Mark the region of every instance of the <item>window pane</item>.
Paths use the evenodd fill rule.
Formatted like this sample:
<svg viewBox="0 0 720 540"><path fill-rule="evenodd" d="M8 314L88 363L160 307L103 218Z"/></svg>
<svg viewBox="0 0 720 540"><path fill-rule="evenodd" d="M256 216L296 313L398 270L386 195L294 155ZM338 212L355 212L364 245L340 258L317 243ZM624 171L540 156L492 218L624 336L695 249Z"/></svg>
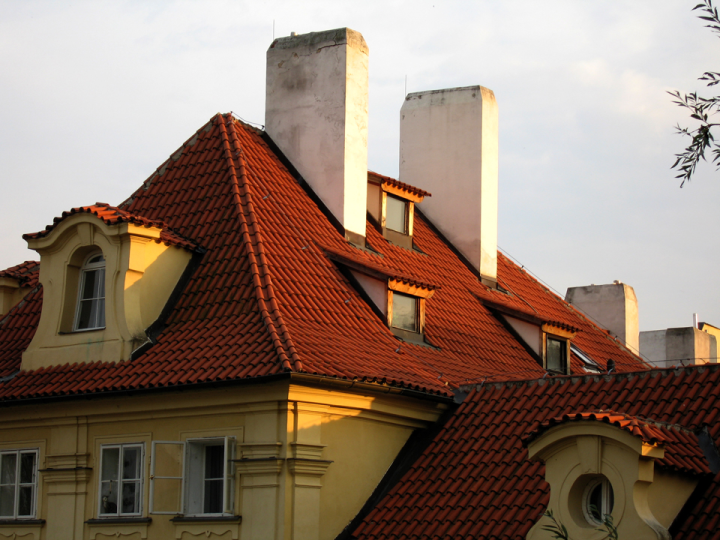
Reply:
<svg viewBox="0 0 720 540"><path fill-rule="evenodd" d="M3 454L0 458L0 484L15 484L16 480L16 474L17 454L13 453L14 454Z"/></svg>
<svg viewBox="0 0 720 540"><path fill-rule="evenodd" d="M105 269L103 268L96 271L98 275L97 285L96 292L96 298L105 298Z"/></svg>
<svg viewBox="0 0 720 540"><path fill-rule="evenodd" d="M101 485L101 514L117 514L117 502L118 498L117 491L118 484L117 481L104 481Z"/></svg>
<svg viewBox="0 0 720 540"><path fill-rule="evenodd" d="M33 486L23 486L19 488L18 515L25 517L33 515Z"/></svg>
<svg viewBox="0 0 720 540"><path fill-rule="evenodd" d="M417 298L399 293L393 292L392 313L392 326L401 329L408 330L414 332L418 332L418 305Z"/></svg>
<svg viewBox="0 0 720 540"><path fill-rule="evenodd" d="M203 512L208 514L213 513L222 513L223 509L222 507L223 497L222 493L223 487L223 479L217 480L206 480L204 488L204 505Z"/></svg>
<svg viewBox="0 0 720 540"><path fill-rule="evenodd" d="M35 459L36 455L33 453L21 453L20 472L20 483L25 484L30 484L34 483Z"/></svg>
<svg viewBox="0 0 720 540"><path fill-rule="evenodd" d="M224 447L219 445L217 446L205 446L205 479L215 479L223 477L224 462Z"/></svg>
<svg viewBox="0 0 720 540"><path fill-rule="evenodd" d="M222 513L224 478L223 480L224 460L224 446L220 445L205 446L205 469L204 482L203 513Z"/></svg>
<svg viewBox="0 0 720 540"><path fill-rule="evenodd" d="M12 486L0 486L0 516L5 517L14 517L14 508L15 486L11 485Z"/></svg>
<svg viewBox="0 0 720 540"><path fill-rule="evenodd" d="M598 483L592 490L589 495L588 500L589 507L588 509L592 517L599 522L601 521L602 501L602 483Z"/></svg>
<svg viewBox="0 0 720 540"><path fill-rule="evenodd" d="M552 371L565 372L565 341L547 338L547 356L546 369Z"/></svg>
<svg viewBox="0 0 720 540"><path fill-rule="evenodd" d="M91 321L93 316L92 311L93 306L94 302L91 300L83 300L80 304L80 311L79 311L77 327L79 329L86 329L91 327Z"/></svg>
<svg viewBox="0 0 720 540"><path fill-rule="evenodd" d="M387 197L386 214L386 221L385 226L390 229L406 234L407 234L407 202L388 195Z"/></svg>
<svg viewBox="0 0 720 540"><path fill-rule="evenodd" d="M123 484L122 503L122 513L137 513L139 510L139 489L138 482L126 482Z"/></svg>
<svg viewBox="0 0 720 540"><path fill-rule="evenodd" d="M140 448L134 447L123 449L123 479L140 479L140 467L141 463L140 456Z"/></svg>
<svg viewBox="0 0 720 540"><path fill-rule="evenodd" d="M106 300L102 299L97 300L96 317L97 322L96 327L100 328L105 327L105 301Z"/></svg>
<svg viewBox="0 0 720 540"><path fill-rule="evenodd" d="M96 297L96 280L98 271L94 270L89 270L84 272L84 280L82 294L81 299L90 299Z"/></svg>
<svg viewBox="0 0 720 540"><path fill-rule="evenodd" d="M105 481L108 480L118 480L118 472L119 456L120 448L104 448L102 451L102 471L101 480Z"/></svg>

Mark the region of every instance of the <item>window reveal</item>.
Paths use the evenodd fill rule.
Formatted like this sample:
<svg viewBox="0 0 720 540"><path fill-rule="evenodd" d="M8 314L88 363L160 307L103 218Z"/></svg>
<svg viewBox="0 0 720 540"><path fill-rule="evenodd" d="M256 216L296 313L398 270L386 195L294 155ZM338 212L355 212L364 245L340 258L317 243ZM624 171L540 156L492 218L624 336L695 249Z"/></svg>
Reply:
<svg viewBox="0 0 720 540"><path fill-rule="evenodd" d="M101 471L99 501L99 516L116 516L141 515L142 471L142 445L134 444L104 445L101 450Z"/></svg>
<svg viewBox="0 0 720 540"><path fill-rule="evenodd" d="M36 509L37 485L37 470L38 454L37 450L16 450L0 452L0 518L13 519L35 517Z"/></svg>
<svg viewBox="0 0 720 540"><path fill-rule="evenodd" d="M79 291L75 321L74 330L87 330L105 328L105 257L101 253L92 255L88 258L81 270L80 276Z"/></svg>

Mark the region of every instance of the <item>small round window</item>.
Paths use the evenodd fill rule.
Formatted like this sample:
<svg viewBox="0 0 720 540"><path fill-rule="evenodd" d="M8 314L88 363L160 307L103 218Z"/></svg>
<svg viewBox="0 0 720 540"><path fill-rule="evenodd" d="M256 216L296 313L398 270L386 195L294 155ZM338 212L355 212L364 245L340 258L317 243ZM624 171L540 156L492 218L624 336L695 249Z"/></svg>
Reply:
<svg viewBox="0 0 720 540"><path fill-rule="evenodd" d="M583 500L583 512L588 522L594 525L602 525L605 516L612 513L614 502L614 496L612 486L606 477L599 477L589 482L585 489Z"/></svg>

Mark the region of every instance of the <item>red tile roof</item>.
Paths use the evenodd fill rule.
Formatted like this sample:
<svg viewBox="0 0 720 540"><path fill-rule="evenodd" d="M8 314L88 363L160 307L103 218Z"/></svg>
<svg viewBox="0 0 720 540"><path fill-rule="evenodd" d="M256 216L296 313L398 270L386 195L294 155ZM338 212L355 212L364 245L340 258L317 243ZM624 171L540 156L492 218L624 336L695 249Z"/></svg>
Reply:
<svg viewBox="0 0 720 540"><path fill-rule="evenodd" d="M660 442L666 447L665 458L657 461L658 466L686 473L707 475L670 531L675 540L717 538L718 501L720 497L720 474L711 474L707 459L698 447L698 435L692 431L707 428L713 441L720 439L720 365L599 376L575 376L473 385L469 394L402 477L360 522L351 537L357 540L414 539L442 538L447 540L472 538L523 539L546 509L549 501L549 486L544 480L545 469L543 463L528 460L527 448L523 444L523 435L559 422L592 418L615 423L639 436ZM615 411L611 413L576 413L593 410Z"/></svg>
<svg viewBox="0 0 720 540"><path fill-rule="evenodd" d="M662 466L686 472L701 474L711 473L709 467L698 442L697 435L678 425L667 425L655 423L645 419L619 412L611 411L565 413L561 416L547 419L543 421L536 427L527 432L522 438L525 446L542 435L546 431L552 427L570 422L587 421L596 421L610 424L629 433L647 443L660 446L666 449L666 458L657 461Z"/></svg>
<svg viewBox="0 0 720 540"><path fill-rule="evenodd" d="M35 261L26 261L18 265L0 271L0 277L5 277L15 279L21 287L28 287L33 288L38 285L39 267L39 262Z"/></svg>
<svg viewBox="0 0 720 540"><path fill-rule="evenodd" d="M586 353L603 364L607 358L614 358L618 371L644 369L644 363L500 253L497 273L504 292L485 287L420 213L415 213L414 241L420 250L409 250L390 243L368 223L367 240L374 250L360 250L347 242L288 169L265 134L227 115L216 115L177 151L119 208L97 205L73 210L93 213L104 220L126 220L141 224L161 224L206 251L170 313L156 343L135 359L115 364L74 364L21 373L0 385L0 399L8 400L237 380L295 372L395 386L449 396L453 387L468 382L544 375L536 360L480 300L500 302L579 329L574 342ZM437 290L426 304L426 339L432 347L400 342L347 280L328 254L333 253L393 276L403 276ZM7 329L0 328L0 344L17 343L20 330L8 322ZM20 368L21 349L5 359L9 372ZM583 362L573 357L572 370L583 373Z"/></svg>
<svg viewBox="0 0 720 540"><path fill-rule="evenodd" d="M192 241L182 237L171 229L161 220L151 220L144 217L107 204L98 202L94 205L74 208L69 211L63 212L61 216L54 218L53 224L47 226L43 231L23 235L23 239L38 239L46 236L60 223L68 217L75 214L86 213L94 215L108 225L114 225L122 223L130 223L141 226L161 229L160 240L158 241L168 245L174 245L190 251L197 249L197 245Z"/></svg>

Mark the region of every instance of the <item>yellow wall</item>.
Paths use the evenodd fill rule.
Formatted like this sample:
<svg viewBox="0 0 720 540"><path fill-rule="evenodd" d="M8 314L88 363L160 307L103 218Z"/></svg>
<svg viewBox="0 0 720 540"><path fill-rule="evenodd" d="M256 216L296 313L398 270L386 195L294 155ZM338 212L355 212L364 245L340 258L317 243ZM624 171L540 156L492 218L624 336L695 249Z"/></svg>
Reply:
<svg viewBox="0 0 720 540"><path fill-rule="evenodd" d="M193 538L253 539L322 540L335 538L362 507L414 428L430 425L445 407L396 395L381 395L353 389L339 390L291 383L289 379L274 383L247 385L208 390L190 390L5 408L0 426L0 449L36 448L40 449L39 518L47 521L44 525L0 525L0 540L8 538L63 540L122 538L140 539ZM206 436L234 436L236 441L235 494L234 513L243 517L241 522L171 522L172 515L150 515L152 523L85 523L98 517L99 452L102 444L141 443L145 445L143 500L143 516L148 516L151 441L177 441ZM157 481L155 501L172 499L177 493Z"/></svg>

